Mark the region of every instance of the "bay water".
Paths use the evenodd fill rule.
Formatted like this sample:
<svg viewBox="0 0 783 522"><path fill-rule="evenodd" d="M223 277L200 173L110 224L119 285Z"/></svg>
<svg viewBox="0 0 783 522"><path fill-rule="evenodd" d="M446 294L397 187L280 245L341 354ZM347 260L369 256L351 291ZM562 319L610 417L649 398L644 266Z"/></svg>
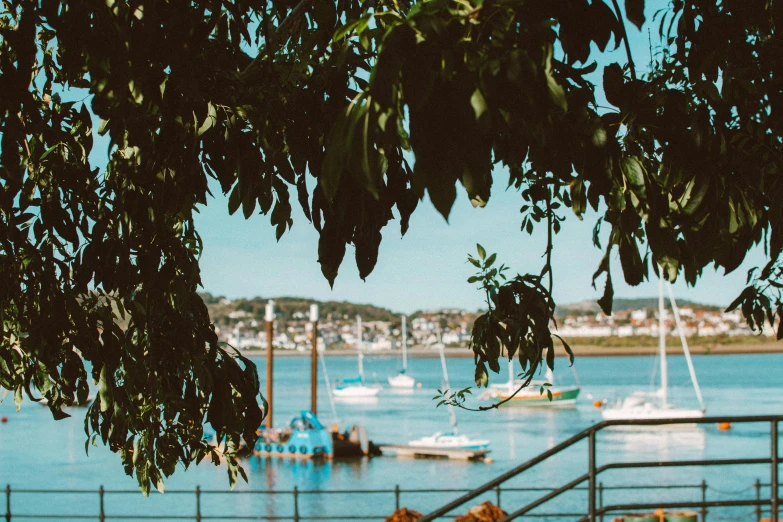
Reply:
<svg viewBox="0 0 783 522"><path fill-rule="evenodd" d="M194 517L198 508L202 516L224 521L243 517L262 520L292 519L296 508L300 517L329 515L333 517L362 516L378 520L395 510L394 487L401 487L400 505L425 512L527 460L602 419L593 401L614 400L635 391L651 390L657 361L652 356L577 358L576 367L582 391L575 408L527 408L510 405L486 412L457 411L459 433L491 440L491 463L382 457L315 462L249 457L243 461L249 483L239 482L230 495L225 468L206 463L178 471L166 481L166 493L142 497L134 479L124 474L118 457L99 445L85 455L84 410L72 409L73 418L55 422L47 409L27 400L17 413L11 394L0 404L0 414L9 420L0 426L0 487L10 486L12 515L56 515L61 519L81 515L99 516L98 487L105 487L104 508L107 517ZM422 386L407 394L393 392L385 381L401 367L399 357L372 354L363 360L367 381L386 385L376 401L357 403L337 402L333 411L325 390L323 373L319 373L319 417L326 426L337 422L344 430L355 424L364 426L375 443L405 444L411 439L450 429L447 409L431 399L442 385L439 359L409 359L409 372ZM597 463L722 458L768 458L770 454L770 426L756 424L732 426L732 430L720 431L714 426L665 430L603 431L598 436ZM762 464L728 467L655 468L611 471L601 475L604 503L672 501L701 498L701 480L707 481L707 499L755 498L754 480L762 482L761 496L769 497L770 468ZM783 414L783 353L758 355L713 355L693 357L709 415ZM309 357L280 357L275 360L274 419L277 427L285 424L302 409L309 409ZM584 442L507 482L508 487L528 489L557 487L587 471L587 446ZM698 407L683 357L669 356L670 401L681 407ZM539 513L584 512L586 492L578 489L540 508ZM450 359L448 365L453 390L472 385L472 359ZM327 372L332 381L357 375L356 357L326 357ZM506 491L500 496L503 508L511 511L542 495L542 491ZM576 382L565 360L557 360L555 378L564 385ZM715 516L754 519L753 508L713 510ZM639 489L608 489L612 486L658 486L664 483L689 487L671 490ZM505 382L505 367L499 375L490 374L490 382ZM347 494L347 490L384 490L379 493ZM197 508L194 490L198 485L203 491ZM259 374L265 376L264 359L257 359ZM476 389L469 406L481 405ZM294 486L301 492L294 509ZM498 500L495 492L480 499ZM62 490L84 490L78 495Z"/></svg>

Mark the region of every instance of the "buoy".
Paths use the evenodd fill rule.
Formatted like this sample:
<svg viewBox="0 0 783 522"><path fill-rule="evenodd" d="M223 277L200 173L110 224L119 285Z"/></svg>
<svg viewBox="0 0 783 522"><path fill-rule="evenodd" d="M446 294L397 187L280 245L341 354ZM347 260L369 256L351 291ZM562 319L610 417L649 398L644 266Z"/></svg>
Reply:
<svg viewBox="0 0 783 522"><path fill-rule="evenodd" d="M720 422L717 427L719 431L727 431L731 429L731 423L729 422Z"/></svg>
<svg viewBox="0 0 783 522"><path fill-rule="evenodd" d="M490 457L485 457L483 461L485 463L493 463L494 461L494 459Z"/></svg>
<svg viewBox="0 0 783 522"><path fill-rule="evenodd" d="M420 382L416 384L417 389L418 388L422 388L422 383Z"/></svg>
<svg viewBox="0 0 783 522"><path fill-rule="evenodd" d="M604 403L600 400L597 400L593 402L593 406L596 408L601 408L603 404Z"/></svg>
<svg viewBox="0 0 783 522"><path fill-rule="evenodd" d="M0 422L5 423L9 422L8 421L8 417L4 416L1 419L0 417Z"/></svg>

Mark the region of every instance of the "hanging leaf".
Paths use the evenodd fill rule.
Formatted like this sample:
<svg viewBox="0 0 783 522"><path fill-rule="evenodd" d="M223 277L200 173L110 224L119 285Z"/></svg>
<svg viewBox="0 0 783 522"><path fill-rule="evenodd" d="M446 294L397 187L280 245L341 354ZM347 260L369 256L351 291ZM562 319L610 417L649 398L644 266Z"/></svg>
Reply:
<svg viewBox="0 0 783 522"><path fill-rule="evenodd" d="M645 0L625 0L625 5L626 17L641 31L645 21L644 9L645 5Z"/></svg>

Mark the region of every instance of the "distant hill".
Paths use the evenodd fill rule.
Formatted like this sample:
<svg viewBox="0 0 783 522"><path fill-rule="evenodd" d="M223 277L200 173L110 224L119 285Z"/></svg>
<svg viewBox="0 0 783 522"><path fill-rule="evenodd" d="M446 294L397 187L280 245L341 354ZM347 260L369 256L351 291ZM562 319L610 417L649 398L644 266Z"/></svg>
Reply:
<svg viewBox="0 0 783 522"><path fill-rule="evenodd" d="M400 315L387 309L369 304L360 304L336 301L320 301L299 297L255 297L250 299L242 298L226 302L223 297L217 296L207 293L200 294L207 305L212 320L219 325L229 323L229 313L237 311L243 311L249 313L250 317L259 320L263 319L266 305L269 299L273 299L276 304L277 317L284 320L291 320L298 311L308 316L311 303L319 304L321 319L327 319L330 315L334 318L348 318L352 319L358 314L366 321L395 321Z"/></svg>
<svg viewBox="0 0 783 522"><path fill-rule="evenodd" d="M276 304L277 318L284 320L292 320L298 311L308 317L310 304L319 303L321 318L346 319L353 320L358 314L366 321L399 321L401 314L388 309L369 304L361 304L344 301L321 301L300 297L258 297L227 300L221 296L215 296L209 293L201 293L213 321L221 327L238 321L229 317L232 312L243 311L249 314L248 319L263 320L266 304L269 299L273 299ZM557 314L560 318L570 315L592 315L601 311L595 300L586 300L557 306ZM658 301L656 297L644 298L615 298L613 307L614 311L642 309L657 309ZM721 307L697 303L686 300L678 300L679 306L692 306L695 310L722 311ZM410 314L411 318L424 314L428 315L433 312L418 311ZM459 309L444 310L447 315L459 314Z"/></svg>
<svg viewBox="0 0 783 522"><path fill-rule="evenodd" d="M613 310L617 311L624 310L649 309L658 309L658 297L643 297L641 298L615 298L613 301ZM557 306L557 312L558 316L591 314L600 312L600 308L596 301L592 300L587 300L576 303L571 303ZM677 303L679 307L686 306L690 306L697 310L714 311L720 311L724 309L719 306L698 303L684 299L677 299ZM670 308L668 297L665 301L666 308Z"/></svg>

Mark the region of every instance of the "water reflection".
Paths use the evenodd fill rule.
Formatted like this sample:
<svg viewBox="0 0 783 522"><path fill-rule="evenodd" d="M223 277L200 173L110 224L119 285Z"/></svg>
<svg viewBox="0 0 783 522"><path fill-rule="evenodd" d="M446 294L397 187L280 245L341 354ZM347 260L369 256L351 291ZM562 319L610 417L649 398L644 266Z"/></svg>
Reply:
<svg viewBox="0 0 783 522"><path fill-rule="evenodd" d="M681 456L686 456L690 459L698 459L703 458L706 442L705 429L698 427L683 426L675 428L660 428L652 427L644 430L616 429L607 430L599 435L605 452L615 454L619 453L636 458L643 455L646 459L665 461Z"/></svg>
<svg viewBox="0 0 783 522"><path fill-rule="evenodd" d="M334 396L334 401L341 404L360 405L376 405L379 403L379 399L377 396L367 397L344 397Z"/></svg>
<svg viewBox="0 0 783 522"><path fill-rule="evenodd" d="M384 390L384 394L388 393L392 395L403 396L410 396L414 395L415 391L413 388L399 388L391 387L388 391Z"/></svg>

